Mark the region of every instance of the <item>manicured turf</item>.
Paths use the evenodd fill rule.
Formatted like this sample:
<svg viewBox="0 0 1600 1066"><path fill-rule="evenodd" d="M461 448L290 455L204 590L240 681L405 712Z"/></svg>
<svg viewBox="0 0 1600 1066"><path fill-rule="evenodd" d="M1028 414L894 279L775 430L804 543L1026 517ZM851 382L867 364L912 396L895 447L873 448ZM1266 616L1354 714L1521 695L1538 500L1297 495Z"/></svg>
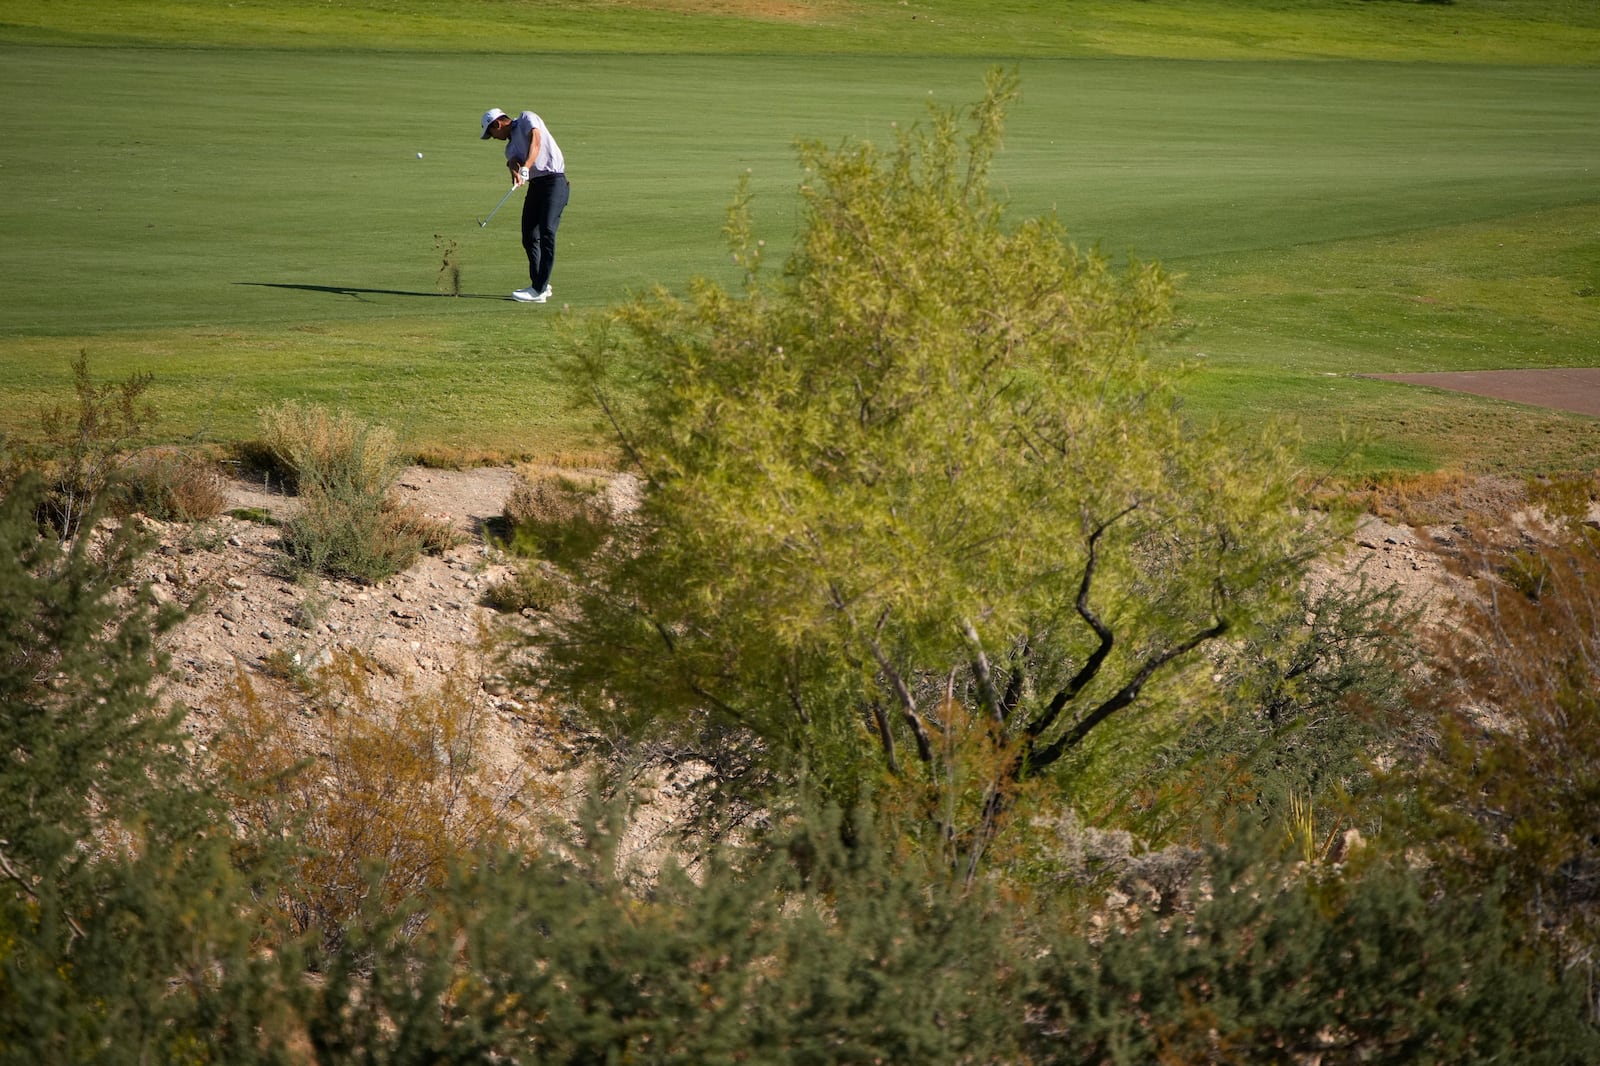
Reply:
<svg viewBox="0 0 1600 1066"><path fill-rule="evenodd" d="M95 45L144 44L238 48L532 53L944 55L1033 57L1098 56L1222 59L1319 58L1591 65L1600 53L1600 8L1590 0L1455 0L1447 4L1406 0L1069 0L633 0L117 0L0 0L0 36L17 41Z"/></svg>
<svg viewBox="0 0 1600 1066"><path fill-rule="evenodd" d="M255 408L287 395L343 403L425 442L514 453L585 447L587 429L563 405L549 373L557 308L511 305L502 295L523 282L513 202L485 230L474 223L503 193L499 148L476 140L476 114L488 105L541 110L565 147L575 191L563 228L556 300L585 314L645 285L723 271L720 216L739 172L752 171L760 227L780 252L795 228L794 137L888 139L892 123L918 120L924 103L973 100L987 60L959 56L498 54L347 51L352 6L322 23L305 3L245 4L267 44L300 31L306 50L0 45L0 116L9 140L0 168L0 366L0 429L26 434L39 403L59 399L69 357L86 347L99 377L153 369L165 436L251 436ZM1504 465L1573 465L1594 449L1589 423L1500 408L1350 378L1356 372L1587 363L1599 352L1600 70L1579 64L1594 21L1575 15L1564 48L1548 47L1549 23L1502 38L1548 57L1548 65L1023 58L1023 91L996 174L1017 215L1056 209L1079 242L1159 260L1185 275L1178 353L1208 367L1185 386L1192 410L1240 417L1301 416L1318 460L1338 451L1339 419L1385 434L1365 466ZM1185 36L1170 3L1085 6L1107 53L1144 34L1152 53L1286 53L1266 37L1301 40L1304 54L1357 54L1362 34L1333 34L1264 3L1229 23L1226 4L1196 4ZM93 24L94 32L210 42L232 26L215 5L128 4ZM67 39L71 2L10 11L0 4L0 38ZM439 4L418 4L408 48L517 6L480 0L442 23ZM1049 5L999 7L984 25L1035 38ZM1459 54L1490 60L1484 5L1463 2L1474 36ZM454 241L466 299L440 294L440 250ZM1416 4L1371 4L1378 21L1419 18ZM626 11L592 21L612 27L664 15ZM810 50L804 26L783 37L797 54ZM1530 11L1520 1L1491 9L1496 19ZM920 9L959 22L954 4Z"/></svg>

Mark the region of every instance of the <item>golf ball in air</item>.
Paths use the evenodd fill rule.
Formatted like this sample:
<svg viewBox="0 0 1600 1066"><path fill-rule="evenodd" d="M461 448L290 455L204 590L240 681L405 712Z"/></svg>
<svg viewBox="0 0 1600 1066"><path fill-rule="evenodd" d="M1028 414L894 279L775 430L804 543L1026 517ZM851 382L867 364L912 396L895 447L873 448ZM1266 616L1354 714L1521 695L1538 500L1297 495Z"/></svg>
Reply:
<svg viewBox="0 0 1600 1066"><path fill-rule="evenodd" d="M422 152L418 152L417 151L416 156L419 160L423 158L423 154Z"/></svg>

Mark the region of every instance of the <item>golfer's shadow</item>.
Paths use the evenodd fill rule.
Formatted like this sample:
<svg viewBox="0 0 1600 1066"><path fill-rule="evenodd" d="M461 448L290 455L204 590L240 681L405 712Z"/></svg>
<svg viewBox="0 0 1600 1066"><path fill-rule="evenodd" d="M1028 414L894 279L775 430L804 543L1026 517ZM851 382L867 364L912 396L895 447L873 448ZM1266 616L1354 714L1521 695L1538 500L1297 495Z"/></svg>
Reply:
<svg viewBox="0 0 1600 1066"><path fill-rule="evenodd" d="M362 302L368 302L366 298L372 295L386 295L410 297L452 299L513 300L512 296L468 293L457 294L343 286L240 281L232 284L244 286L267 287L347 296Z"/></svg>

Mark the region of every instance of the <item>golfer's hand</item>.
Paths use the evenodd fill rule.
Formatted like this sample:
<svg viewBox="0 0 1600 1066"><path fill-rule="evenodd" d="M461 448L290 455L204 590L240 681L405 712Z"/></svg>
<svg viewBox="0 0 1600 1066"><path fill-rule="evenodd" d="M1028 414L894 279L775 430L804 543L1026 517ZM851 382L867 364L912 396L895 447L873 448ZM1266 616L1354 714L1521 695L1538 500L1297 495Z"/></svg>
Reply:
<svg viewBox="0 0 1600 1066"><path fill-rule="evenodd" d="M512 186L514 188L526 182L527 178L527 170L514 163L508 163L508 168L511 174Z"/></svg>

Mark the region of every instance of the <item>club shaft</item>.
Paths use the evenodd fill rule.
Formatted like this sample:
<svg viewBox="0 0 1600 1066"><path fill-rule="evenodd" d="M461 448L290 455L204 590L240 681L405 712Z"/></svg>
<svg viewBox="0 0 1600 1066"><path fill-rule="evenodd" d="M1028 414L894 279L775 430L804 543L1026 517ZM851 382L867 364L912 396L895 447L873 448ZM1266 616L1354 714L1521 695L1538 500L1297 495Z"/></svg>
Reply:
<svg viewBox="0 0 1600 1066"><path fill-rule="evenodd" d="M513 185L491 211L484 219L482 224L485 225L490 221L507 200L516 190L519 186Z"/></svg>

